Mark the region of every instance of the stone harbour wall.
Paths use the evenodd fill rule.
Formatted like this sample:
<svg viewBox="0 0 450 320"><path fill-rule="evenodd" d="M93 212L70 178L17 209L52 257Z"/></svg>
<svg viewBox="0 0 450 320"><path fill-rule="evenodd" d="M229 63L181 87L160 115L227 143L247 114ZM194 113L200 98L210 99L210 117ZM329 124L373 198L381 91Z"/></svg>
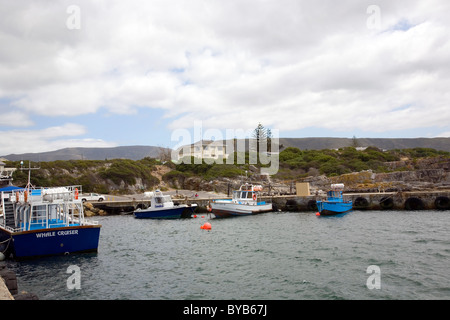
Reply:
<svg viewBox="0 0 450 320"><path fill-rule="evenodd" d="M450 210L450 191L437 191L433 192L408 192L352 193L344 193L344 199L353 201L353 209L358 210ZM325 199L325 197L319 196L298 197L294 196L285 196L283 197L274 197L266 200L271 200L280 210L293 211L312 211L317 210L316 203L317 200Z"/></svg>

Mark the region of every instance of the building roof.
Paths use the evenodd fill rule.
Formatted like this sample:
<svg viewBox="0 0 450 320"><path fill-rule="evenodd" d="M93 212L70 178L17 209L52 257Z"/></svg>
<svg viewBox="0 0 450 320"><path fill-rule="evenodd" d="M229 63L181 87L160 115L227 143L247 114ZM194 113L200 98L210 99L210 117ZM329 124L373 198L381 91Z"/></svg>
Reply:
<svg viewBox="0 0 450 320"><path fill-rule="evenodd" d="M219 146L226 146L226 143L224 141L220 140L221 141L205 140L200 140L196 142L190 145L193 146L197 146L201 143L202 146L208 145Z"/></svg>

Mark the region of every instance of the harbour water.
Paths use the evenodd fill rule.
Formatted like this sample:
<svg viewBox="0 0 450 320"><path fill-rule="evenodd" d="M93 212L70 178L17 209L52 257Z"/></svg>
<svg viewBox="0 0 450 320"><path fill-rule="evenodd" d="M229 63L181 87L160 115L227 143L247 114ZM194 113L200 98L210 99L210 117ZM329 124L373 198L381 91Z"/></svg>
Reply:
<svg viewBox="0 0 450 320"><path fill-rule="evenodd" d="M41 300L54 299L97 299L206 300L233 299L246 300L377 299L450 299L450 227L450 211L353 211L341 217L316 217L314 212L282 212L227 219L200 218L180 220L138 220L129 215L97 217L102 227L98 253L71 255L19 262L8 261L8 266L16 272L20 289L37 294ZM79 289L69 289L68 282L73 274L73 266L78 267ZM203 230L199 227L207 221L211 223L212 231Z"/></svg>

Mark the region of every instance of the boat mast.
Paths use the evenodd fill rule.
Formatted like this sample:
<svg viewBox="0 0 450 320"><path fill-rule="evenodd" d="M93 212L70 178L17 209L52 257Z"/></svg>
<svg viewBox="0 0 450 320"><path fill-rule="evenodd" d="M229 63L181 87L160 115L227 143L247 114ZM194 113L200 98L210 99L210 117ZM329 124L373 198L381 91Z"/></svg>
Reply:
<svg viewBox="0 0 450 320"><path fill-rule="evenodd" d="M21 171L28 170L28 181L26 187L25 186L26 192L29 192L33 187L33 185L31 183L31 170L39 170L40 168L41 167L31 168L31 161L29 161L29 167L27 168L23 168L23 161L20 162L21 167L20 169Z"/></svg>

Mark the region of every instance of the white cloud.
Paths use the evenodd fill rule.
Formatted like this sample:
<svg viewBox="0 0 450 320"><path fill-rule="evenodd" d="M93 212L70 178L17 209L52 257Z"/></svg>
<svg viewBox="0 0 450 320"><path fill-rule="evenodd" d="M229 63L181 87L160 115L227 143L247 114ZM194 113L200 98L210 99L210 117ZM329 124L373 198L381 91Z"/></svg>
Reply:
<svg viewBox="0 0 450 320"><path fill-rule="evenodd" d="M72 1L23 3L0 0L4 9L0 15L0 41L3 45L0 54L0 99L7 99L15 110L10 115L22 121L22 126L33 125L32 115L69 117L73 115L94 114L101 109L116 114L138 114L140 108L161 108L164 116L171 119L170 128L189 127L196 120L203 120L204 126L215 128L252 128L257 122L283 130L303 129L313 126L333 130L380 132L427 127L438 127L449 131L450 46L448 13L450 5L443 0L425 4L420 1L379 1L381 30L368 30L367 25L369 1L301 1L297 0L271 1L167 0L138 1L77 1L81 11L81 30L66 29L67 9Z"/></svg>
<svg viewBox="0 0 450 320"><path fill-rule="evenodd" d="M0 155L42 152L51 151L63 148L74 147L110 147L115 146L115 144L96 139L77 139L71 138L86 134L86 128L80 125L69 123L61 126L51 127L40 130L24 130L0 131L1 138L0 143Z"/></svg>
<svg viewBox="0 0 450 320"><path fill-rule="evenodd" d="M10 125L17 127L27 127L32 125L33 123L25 113L14 111L1 110L4 111L1 113L0 120L0 126L12 126Z"/></svg>
<svg viewBox="0 0 450 320"><path fill-rule="evenodd" d="M436 137L441 137L450 138L450 131L446 132L443 132L435 136Z"/></svg>

